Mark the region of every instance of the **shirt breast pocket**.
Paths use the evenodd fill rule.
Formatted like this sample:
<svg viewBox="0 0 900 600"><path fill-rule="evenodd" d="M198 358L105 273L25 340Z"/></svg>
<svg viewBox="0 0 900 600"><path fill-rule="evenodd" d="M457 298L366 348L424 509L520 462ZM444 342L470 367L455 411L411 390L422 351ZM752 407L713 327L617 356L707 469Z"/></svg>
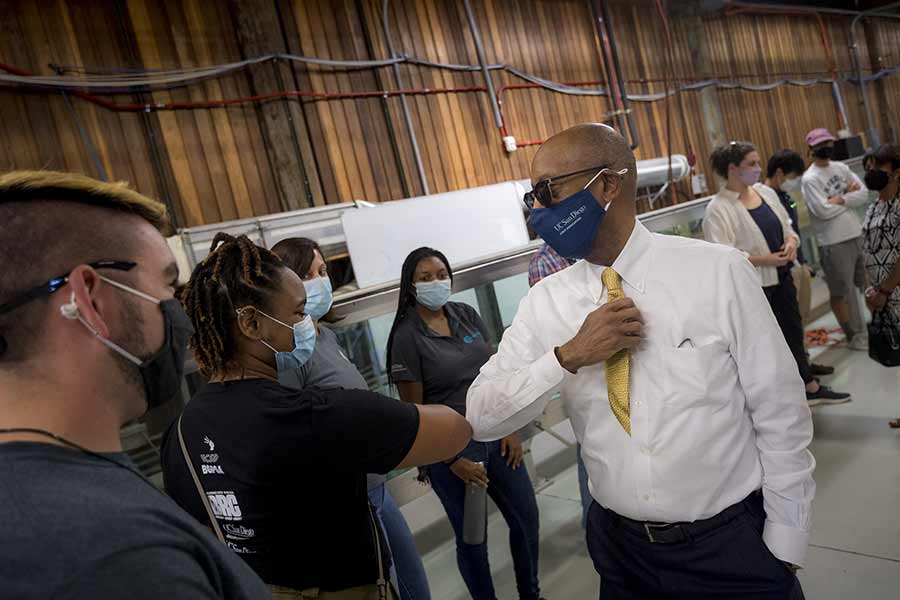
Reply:
<svg viewBox="0 0 900 600"><path fill-rule="evenodd" d="M717 403L714 386L721 377L726 376L732 362L726 345L719 343L712 343L697 348L691 347L667 347L661 349L665 386L665 403L682 407Z"/></svg>

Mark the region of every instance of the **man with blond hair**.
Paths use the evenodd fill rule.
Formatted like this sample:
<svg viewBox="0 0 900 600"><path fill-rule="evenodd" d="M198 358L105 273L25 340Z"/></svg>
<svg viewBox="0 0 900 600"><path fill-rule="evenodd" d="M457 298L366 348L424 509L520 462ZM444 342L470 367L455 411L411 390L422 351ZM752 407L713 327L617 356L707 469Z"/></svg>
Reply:
<svg viewBox="0 0 900 600"><path fill-rule="evenodd" d="M238 557L160 492L138 470L122 451L119 427L177 394L191 325L173 294L179 271L161 232L168 226L164 207L119 183L103 183L82 175L24 170L0 176L0 373L0 511L8 520L0 556L2 597L25 599L62 598L136 598L243 599L268 597L267 588Z"/></svg>

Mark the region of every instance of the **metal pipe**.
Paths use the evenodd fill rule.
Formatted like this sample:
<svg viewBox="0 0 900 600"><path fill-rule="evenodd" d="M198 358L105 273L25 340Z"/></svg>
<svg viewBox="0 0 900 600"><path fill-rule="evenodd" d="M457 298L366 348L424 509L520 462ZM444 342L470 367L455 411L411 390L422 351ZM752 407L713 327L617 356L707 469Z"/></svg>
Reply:
<svg viewBox="0 0 900 600"><path fill-rule="evenodd" d="M791 10L814 11L826 14L831 14L847 16L857 16L863 14L863 12L846 9L829 8L811 5L774 4L768 3L761 3L742 1L732 1L727 4L733 7L752 8L782 10ZM881 12L892 7L892 5L887 5L876 9L872 11L865 11L865 15L883 18L891 18L895 19L900 18L900 14Z"/></svg>
<svg viewBox="0 0 900 600"><path fill-rule="evenodd" d="M401 93L400 97L403 115L407 130L410 137L410 141L416 167L422 189L423 195L428 195L430 192L418 142L411 116L406 95ZM396 58L397 56L394 49L390 32L388 13L389 0L383 0L382 7L382 18L386 42L391 59ZM392 68L396 84L398 88L403 89L401 72L398 63L393 63Z"/></svg>
<svg viewBox="0 0 900 600"><path fill-rule="evenodd" d="M86 131L70 99L69 94L65 91L61 92L67 110L71 115L90 159L93 163L99 179L103 181L109 181L109 177L103 164L95 145Z"/></svg>
<svg viewBox="0 0 900 600"><path fill-rule="evenodd" d="M628 107L625 88L611 27L609 23L609 16L607 4L602 0L588 1L591 9L596 30L601 43L601 54L609 81L611 95L613 99L614 113L618 116L619 128L623 134L627 125L630 144L632 149L638 148L638 141L632 115Z"/></svg>
<svg viewBox="0 0 900 600"><path fill-rule="evenodd" d="M869 101L865 82L863 78L861 62L858 45L855 34L855 28L858 22L865 16L870 16L873 11L865 11L856 15L852 21L850 26L848 35L850 39L850 49L856 68L858 82L863 102L867 125L867 138L871 147L874 148L880 145L879 133L875 127L871 107ZM900 2L894 2L879 8L879 10L891 9L900 6Z"/></svg>
<svg viewBox="0 0 900 600"><path fill-rule="evenodd" d="M475 43L477 57L484 77L485 83L493 111L496 125L498 129L503 129L503 121L501 117L497 98L486 60L483 46L480 34L469 0L464 0L464 5L471 32Z"/></svg>
<svg viewBox="0 0 900 600"><path fill-rule="evenodd" d="M382 97L381 105L390 144L397 168L402 190L404 197L408 197L412 196L406 179L406 175L403 166L401 153L396 134L393 121L391 117L389 104L386 97ZM360 24L366 48L369 58L375 59L375 51L368 25L367 19L363 18ZM374 69L373 74L376 84L380 90L385 88L380 72ZM361 0L356 0L356 8L359 15L365 15Z"/></svg>
<svg viewBox="0 0 900 600"><path fill-rule="evenodd" d="M80 118L71 101L68 93L63 89L61 93L66 109L70 114L76 127L87 152L89 158L93 163L98 175L98 178L103 181L110 181L98 152L92 140L84 128ZM59 75L61 74L60 69L55 65L51 64L50 67Z"/></svg>
<svg viewBox="0 0 900 600"><path fill-rule="evenodd" d="M610 21L608 3L604 0L601 3L601 8L606 29L608 33L608 44L616 79L620 92L620 100L621 106L628 128L631 141L631 149L633 150L637 148L639 144L636 127L635 127L632 115L628 105L628 100L618 54L617 44L613 33L612 26Z"/></svg>

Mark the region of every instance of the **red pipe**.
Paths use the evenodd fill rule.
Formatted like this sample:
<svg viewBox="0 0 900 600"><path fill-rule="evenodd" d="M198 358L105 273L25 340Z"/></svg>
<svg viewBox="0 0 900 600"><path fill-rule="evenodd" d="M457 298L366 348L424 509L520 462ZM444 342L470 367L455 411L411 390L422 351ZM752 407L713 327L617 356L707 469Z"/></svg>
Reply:
<svg viewBox="0 0 900 600"><path fill-rule="evenodd" d="M336 93L314 92L295 90L213 101L172 102L162 103L118 103L88 92L70 90L71 94L93 104L118 112L133 112L206 108L218 108L274 99L294 97L307 98L311 101L389 97L401 95L426 95L446 93L486 92L486 86L463 86L465 87L424 88L397 90L379 90L360 92ZM502 112L502 93L507 90L532 89L544 87L534 83L508 84L498 87L497 98L500 105L502 122L501 135L508 136L505 118ZM606 84L602 79L591 81L569 81L560 83L574 87ZM33 74L13 66L0 63L0 69L21 76L33 76ZM645 84L665 81L665 78L659 79L629 79L627 83ZM818 74L822 72L811 71L807 72L792 72L768 75L784 76ZM541 144L542 140L518 141L517 146L522 147ZM727 76L733 78L751 78L763 75L736 75ZM675 81L698 81L702 78L684 77Z"/></svg>

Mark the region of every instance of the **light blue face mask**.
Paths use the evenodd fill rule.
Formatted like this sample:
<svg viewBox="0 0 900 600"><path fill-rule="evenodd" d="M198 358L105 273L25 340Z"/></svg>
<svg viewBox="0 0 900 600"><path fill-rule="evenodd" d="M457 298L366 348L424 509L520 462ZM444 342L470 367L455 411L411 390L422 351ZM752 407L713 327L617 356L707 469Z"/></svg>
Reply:
<svg viewBox="0 0 900 600"><path fill-rule="evenodd" d="M303 283L307 293L307 300L305 311L312 319L318 321L330 311L333 301L333 294L332 285L329 277L326 276L304 281Z"/></svg>
<svg viewBox="0 0 900 600"><path fill-rule="evenodd" d="M417 302L432 311L436 311L442 308L448 301L451 295L451 281L448 279L428 282L420 282L415 284Z"/></svg>
<svg viewBox="0 0 900 600"><path fill-rule="evenodd" d="M259 340L275 353L276 365L279 373L298 369L309 361L314 352L317 335L313 319L308 315L302 320L291 326L257 309L260 314L279 324L292 330L294 339L294 349L289 352L278 351L264 340Z"/></svg>

